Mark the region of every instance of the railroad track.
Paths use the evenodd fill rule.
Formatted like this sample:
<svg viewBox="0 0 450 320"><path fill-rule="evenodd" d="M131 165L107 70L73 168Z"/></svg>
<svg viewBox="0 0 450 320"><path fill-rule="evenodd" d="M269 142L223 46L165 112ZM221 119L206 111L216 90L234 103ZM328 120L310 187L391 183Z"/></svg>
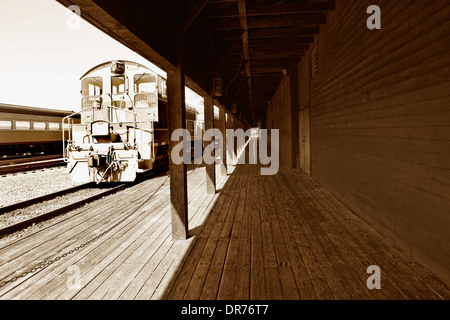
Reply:
<svg viewBox="0 0 450 320"><path fill-rule="evenodd" d="M10 234L24 229L37 223L42 222L71 211L86 204L101 198L115 193L126 188L140 183L150 178L151 178L159 175L168 170L164 169L146 173L134 182L130 183L121 183L105 190L71 203L67 205L63 205L55 209L26 218L21 221L9 224L0 228L0 236ZM90 187L94 187L95 183L88 183L53 193L8 206L0 208L0 216L10 213L17 210L25 210L39 204L39 205L62 196L66 196Z"/></svg>
<svg viewBox="0 0 450 320"><path fill-rule="evenodd" d="M17 164L47 160L59 159L63 158L63 154L57 154L55 155L49 155L29 156L31 155L23 156L10 156L2 158L0 158L0 166L12 165Z"/></svg>
<svg viewBox="0 0 450 320"><path fill-rule="evenodd" d="M0 174L14 173L18 172L22 172L26 171L46 168L50 167L66 165L62 158L52 159L50 159L39 161L22 163L18 163L9 165L1 165L0 168Z"/></svg>

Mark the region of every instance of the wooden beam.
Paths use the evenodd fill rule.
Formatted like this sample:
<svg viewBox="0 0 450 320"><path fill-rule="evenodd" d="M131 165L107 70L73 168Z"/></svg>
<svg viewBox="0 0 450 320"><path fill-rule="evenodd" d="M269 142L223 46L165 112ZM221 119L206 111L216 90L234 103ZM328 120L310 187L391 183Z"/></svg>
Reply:
<svg viewBox="0 0 450 320"><path fill-rule="evenodd" d="M234 101L239 105L241 101L245 98L246 103L245 103L247 106L249 101L247 84L247 80L246 78L238 81L231 86L229 92L226 103L230 104Z"/></svg>
<svg viewBox="0 0 450 320"><path fill-rule="evenodd" d="M314 2L306 3L308 2L290 3L279 4L259 5L251 5L247 6L247 17L255 16L296 14L317 12L320 13L325 11L334 10L335 6L334 1L330 1L328 2ZM211 6L205 13L206 19L214 19L235 18L239 17L239 15L235 8L230 6L226 7ZM217 2L210 1L211 5Z"/></svg>
<svg viewBox="0 0 450 320"><path fill-rule="evenodd" d="M283 46L307 45L314 42L314 37L310 36L307 37L280 37L264 38L250 39L249 42L251 47L266 46L271 45L272 47Z"/></svg>
<svg viewBox="0 0 450 320"><path fill-rule="evenodd" d="M211 6L205 9L205 15L204 15L206 19L222 19L235 18L239 18L239 14L235 5L229 6L219 5L221 6L214 5L210 0Z"/></svg>
<svg viewBox="0 0 450 320"><path fill-rule="evenodd" d="M281 66L274 66L269 67L252 67L251 71L253 76L261 74L268 74L269 76L275 74L281 74L283 69L285 69ZM232 69L229 71L233 72L236 72L236 69Z"/></svg>
<svg viewBox="0 0 450 320"><path fill-rule="evenodd" d="M234 139L238 141L234 141L233 146L234 147L232 151L233 151L233 165L235 166L238 159L237 158L239 147L238 142L239 144L239 139ZM238 122L237 124L238 119L236 113L232 115L233 121L233 128L235 132L238 128ZM236 111L237 113L237 110Z"/></svg>
<svg viewBox="0 0 450 320"><path fill-rule="evenodd" d="M280 72L274 73L275 72L269 73L256 73L252 72L252 75L254 87L255 89L255 85L258 80L262 80L266 83L271 83L269 82L274 81L280 79L282 76L283 75L281 71ZM242 77L240 78L243 80L246 78Z"/></svg>
<svg viewBox="0 0 450 320"><path fill-rule="evenodd" d="M246 70L248 85L249 93L250 107L253 115L252 94L252 81L250 65L251 60L250 55L249 44L248 31L248 27L246 9L246 0L238 0L237 5L238 5L238 9L240 20L240 26L243 33L242 40L245 60L247 61L246 66Z"/></svg>
<svg viewBox="0 0 450 320"><path fill-rule="evenodd" d="M229 20L222 21L222 20L207 21L207 23L206 23L211 30L216 31L217 31L240 30L241 28L240 20L238 19L231 19Z"/></svg>
<svg viewBox="0 0 450 320"><path fill-rule="evenodd" d="M249 39L267 38L284 37L299 37L312 36L319 33L320 30L319 27L292 27L288 28L267 29L263 30L249 30Z"/></svg>
<svg viewBox="0 0 450 320"><path fill-rule="evenodd" d="M299 108L299 72L298 63L292 65L289 69L290 86L290 90L291 114L291 146L292 154L291 165L293 169L297 168L297 159L299 156Z"/></svg>
<svg viewBox="0 0 450 320"><path fill-rule="evenodd" d="M322 2L305 2L285 3L279 4L257 5L252 5L248 6L247 11L248 16L274 15L297 14L302 13L319 12L331 10L335 10L335 5L334 1Z"/></svg>
<svg viewBox="0 0 450 320"><path fill-rule="evenodd" d="M228 134L224 135L227 146L226 150L227 168L227 174L230 174L233 166L234 160L234 150L231 149L232 141L233 136ZM226 112L227 116L226 127L228 129L233 129L234 127L233 114L229 111Z"/></svg>
<svg viewBox="0 0 450 320"><path fill-rule="evenodd" d="M194 6L191 10L185 17L183 21L182 30L182 34L184 34L195 20L201 12L208 2L208 0L198 0L194 5Z"/></svg>
<svg viewBox="0 0 450 320"><path fill-rule="evenodd" d="M258 17L248 18L248 30L254 29L271 28L293 27L297 27L301 26L305 27L309 25L313 26L326 23L326 15L309 14L311 15L287 15L280 17L274 17L270 16L264 17ZM225 30L242 29L238 19L231 19L223 21L219 20L215 20L208 23L208 25L211 29L220 31L221 30ZM237 3L239 4L241 0Z"/></svg>
<svg viewBox="0 0 450 320"><path fill-rule="evenodd" d="M210 0L212 4L213 3L215 4L222 3L234 3L238 1L239 0Z"/></svg>
<svg viewBox="0 0 450 320"><path fill-rule="evenodd" d="M262 52L256 51L252 53L252 61L256 60L275 59L297 59L299 60L302 55L300 52L296 53L288 52Z"/></svg>
<svg viewBox="0 0 450 320"><path fill-rule="evenodd" d="M275 45L270 45L262 46L264 45L256 46L251 46L251 51L252 57L254 52L263 53L301 53L304 51L309 49L309 46L305 44L295 44L289 45L285 44L283 45L279 45L273 44Z"/></svg>
<svg viewBox="0 0 450 320"><path fill-rule="evenodd" d="M220 164L221 170L221 175L226 177L227 173L226 150L226 112L225 107L221 106L219 106L219 130L220 130L222 134L222 138L220 142L221 144L221 155L220 153L221 161L221 166Z"/></svg>
<svg viewBox="0 0 450 320"><path fill-rule="evenodd" d="M186 129L185 100L185 77L183 67L183 54L183 40L179 39L179 54L177 66L167 69L168 114L169 144L169 161L170 183L171 222L172 230L172 240L186 240L188 237L188 216L187 193L187 183L186 166L183 160L180 164L174 162L172 158L172 152L174 148L179 142L172 141L171 137L173 132L177 129Z"/></svg>
<svg viewBox="0 0 450 320"><path fill-rule="evenodd" d="M218 32L214 33L214 39L219 43L223 42L224 41L234 41L236 38L241 37L242 33L242 30L230 30L228 31L226 30L222 32Z"/></svg>
<svg viewBox="0 0 450 320"><path fill-rule="evenodd" d="M210 129L214 129L214 112L213 97L212 93L204 97L204 115L205 131ZM211 164L206 164L206 188L208 194L216 194L216 178L215 165L215 161ZM207 142L207 144L214 143L215 136L212 141ZM214 154L214 160L215 158L215 154L213 150L211 154Z"/></svg>
<svg viewBox="0 0 450 320"><path fill-rule="evenodd" d="M282 67L284 68L289 66L294 63L298 62L297 58L278 59L273 59L255 60L252 62L252 70L254 69L253 68L276 67Z"/></svg>
<svg viewBox="0 0 450 320"><path fill-rule="evenodd" d="M287 15L280 17L254 17L248 19L248 29L267 28L292 27L296 26L307 25L313 25L322 24L326 23L326 15L323 14L319 15Z"/></svg>
<svg viewBox="0 0 450 320"><path fill-rule="evenodd" d="M233 42L228 48L222 55L219 59L215 67L216 70L220 69L223 64L228 57L231 53L242 40L241 41L243 34L242 32L241 35L233 41Z"/></svg>
<svg viewBox="0 0 450 320"><path fill-rule="evenodd" d="M201 19L199 19L199 24L201 28L201 30L210 43L211 47L212 53L214 56L219 56L218 51L215 45L214 40L211 35L207 27L205 22Z"/></svg>

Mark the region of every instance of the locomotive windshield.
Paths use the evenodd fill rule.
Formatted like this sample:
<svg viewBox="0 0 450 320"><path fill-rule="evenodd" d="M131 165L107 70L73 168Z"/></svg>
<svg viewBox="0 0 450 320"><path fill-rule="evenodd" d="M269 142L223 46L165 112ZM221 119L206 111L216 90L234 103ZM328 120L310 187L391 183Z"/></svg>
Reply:
<svg viewBox="0 0 450 320"><path fill-rule="evenodd" d="M101 77L91 77L83 80L81 84L81 93L83 97L92 96L101 96L102 92L102 82L103 82Z"/></svg>
<svg viewBox="0 0 450 320"><path fill-rule="evenodd" d="M136 93L151 93L156 91L156 76L153 74L147 73L143 73L145 74L137 74L134 76L135 90Z"/></svg>
<svg viewBox="0 0 450 320"><path fill-rule="evenodd" d="M82 109L93 108L100 109L101 105L101 98L102 92L103 82L101 77L91 77L84 79L81 83L82 105Z"/></svg>
<svg viewBox="0 0 450 320"><path fill-rule="evenodd" d="M122 76L113 76L111 78L112 94L125 94L126 92L126 77Z"/></svg>
<svg viewBox="0 0 450 320"><path fill-rule="evenodd" d="M134 89L136 94L134 103L137 108L157 107L157 102L156 83L157 79L155 75L150 73L143 73L141 74L136 74L134 77ZM156 115L158 110L154 110L155 115L155 119L157 119Z"/></svg>

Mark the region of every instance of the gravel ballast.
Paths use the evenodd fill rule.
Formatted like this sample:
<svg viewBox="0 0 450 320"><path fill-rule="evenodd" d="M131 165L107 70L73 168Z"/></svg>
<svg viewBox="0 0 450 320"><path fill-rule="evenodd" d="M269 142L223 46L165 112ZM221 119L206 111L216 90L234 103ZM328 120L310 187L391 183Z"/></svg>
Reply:
<svg viewBox="0 0 450 320"><path fill-rule="evenodd" d="M79 184L72 182L70 175L71 174L65 173L66 169L65 167L55 167L51 168L43 169L38 170L18 173L13 173L0 176L0 207L8 206L9 205L31 199L75 186Z"/></svg>

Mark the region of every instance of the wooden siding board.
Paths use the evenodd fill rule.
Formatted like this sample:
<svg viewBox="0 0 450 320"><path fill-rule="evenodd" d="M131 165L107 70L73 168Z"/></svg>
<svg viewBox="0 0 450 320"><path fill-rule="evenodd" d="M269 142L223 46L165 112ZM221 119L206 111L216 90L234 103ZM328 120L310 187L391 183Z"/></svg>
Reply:
<svg viewBox="0 0 450 320"><path fill-rule="evenodd" d="M450 161L450 41L448 32L450 25L450 4L444 0L430 2L422 0L406 1L378 1L382 12L382 30L368 30L364 22L368 17L364 10L371 4L369 0L350 3L343 1L336 1L336 10L328 14L327 24L321 27L321 33L316 38L319 54L319 73L312 80L306 67L308 59L304 57L300 64L300 108L311 106L311 150L313 177L329 189L362 215L387 227L410 248L408 253L417 256L421 250L423 262L430 266L440 265L446 279L450 279L450 263L447 252L450 239L448 234L450 205L449 165ZM307 91L304 84L311 80L311 91Z"/></svg>

